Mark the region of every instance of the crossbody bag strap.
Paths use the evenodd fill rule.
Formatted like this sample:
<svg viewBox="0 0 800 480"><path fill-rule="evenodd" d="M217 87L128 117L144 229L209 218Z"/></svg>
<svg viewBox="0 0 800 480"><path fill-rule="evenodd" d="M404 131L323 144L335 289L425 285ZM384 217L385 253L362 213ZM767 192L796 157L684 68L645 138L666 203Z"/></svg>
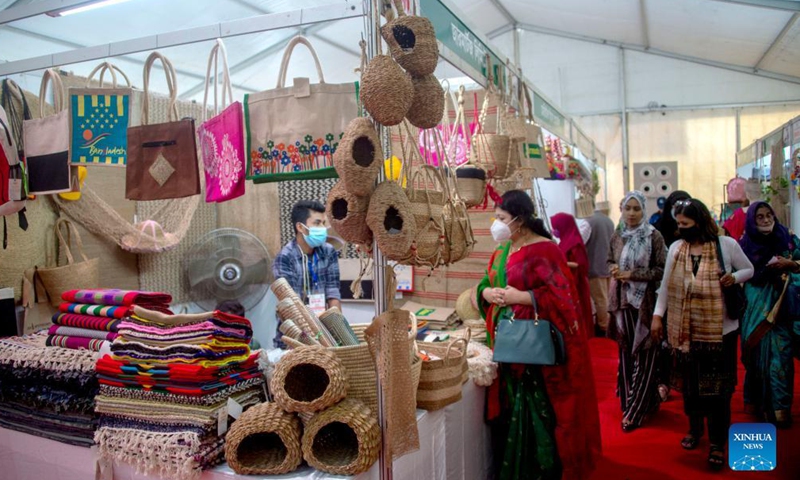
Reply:
<svg viewBox="0 0 800 480"><path fill-rule="evenodd" d="M538 306L536 301L534 291L529 289L528 293L529 293L534 311L534 320L538 320L539 319L538 310Z"/></svg>
<svg viewBox="0 0 800 480"><path fill-rule="evenodd" d="M718 236L716 239L716 248L718 264L719 267L722 272L722 275L725 275L727 273L722 252L721 244Z"/></svg>

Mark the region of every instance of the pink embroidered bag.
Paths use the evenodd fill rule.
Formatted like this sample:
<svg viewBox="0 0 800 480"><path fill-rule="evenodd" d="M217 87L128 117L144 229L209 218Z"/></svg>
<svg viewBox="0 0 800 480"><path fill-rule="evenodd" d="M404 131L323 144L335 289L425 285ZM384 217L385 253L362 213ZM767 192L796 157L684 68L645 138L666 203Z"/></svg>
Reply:
<svg viewBox="0 0 800 480"><path fill-rule="evenodd" d="M201 146L201 155L204 167L206 182L206 203L223 202L242 196L245 192L244 136L242 103L233 101L225 47L222 41L218 38L210 53L206 78L203 108L204 120L199 129L198 134ZM214 70L213 82L214 94L214 117L205 121L208 108L207 104L213 64ZM222 64L222 113L219 112L217 90L219 75L218 65L220 60Z"/></svg>

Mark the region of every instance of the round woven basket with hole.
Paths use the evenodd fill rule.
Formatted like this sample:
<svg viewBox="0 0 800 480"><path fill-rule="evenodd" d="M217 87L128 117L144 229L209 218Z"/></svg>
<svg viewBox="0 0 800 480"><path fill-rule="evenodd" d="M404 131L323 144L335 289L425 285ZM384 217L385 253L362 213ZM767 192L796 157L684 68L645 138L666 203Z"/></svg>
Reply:
<svg viewBox="0 0 800 480"><path fill-rule="evenodd" d="M460 195L467 207L472 207L480 205L484 202L486 191L486 172L481 168L469 165L465 165L455 170L457 181L458 190Z"/></svg>
<svg viewBox="0 0 800 480"><path fill-rule="evenodd" d="M389 46L391 54L399 64L413 75L420 76L432 74L437 66L439 52L434 28L430 20L424 17L406 15L400 0L395 0L394 4L398 11L398 16L385 24L381 29L381 34Z"/></svg>
<svg viewBox="0 0 800 480"><path fill-rule="evenodd" d="M370 200L366 221L374 236L378 246L387 258L391 260L400 260L407 257L412 244L416 236L416 224L409 199L401 187L395 182L387 181L378 185Z"/></svg>
<svg viewBox="0 0 800 480"><path fill-rule="evenodd" d="M339 475L355 475L366 471L378 460L381 444L381 432L376 417L362 401L347 399L340 403L315 415L307 422L302 440L303 456L310 466L322 472Z"/></svg>
<svg viewBox="0 0 800 480"><path fill-rule="evenodd" d="M345 367L336 355L324 348L312 346L305 346L296 348L285 354L276 365L270 385L271 390L277 403L287 412L315 412L331 406L346 396L347 388L347 373Z"/></svg>
<svg viewBox="0 0 800 480"><path fill-rule="evenodd" d="M301 439L301 423L295 415L284 412L276 403L264 403L246 410L232 425L225 439L225 457L228 464L239 475L272 475L289 473L297 469L302 462Z"/></svg>
<svg viewBox="0 0 800 480"><path fill-rule="evenodd" d="M368 63L361 76L360 99L364 107L373 119L385 126L394 126L402 122L412 105L414 94L414 88L410 76L388 55L377 55Z"/></svg>
<svg viewBox="0 0 800 480"><path fill-rule="evenodd" d="M328 193L326 211L330 224L343 239L350 243L362 245L371 245L373 237L372 233L366 222L367 212L369 205L369 197L358 196L350 192L341 179L334 186ZM375 179L369 181L370 191Z"/></svg>
<svg viewBox="0 0 800 480"><path fill-rule="evenodd" d="M383 161L383 154L379 137L372 122L367 117L357 117L349 123L333 156L334 166L348 193L359 196L368 197L372 192L373 187Z"/></svg>
<svg viewBox="0 0 800 480"><path fill-rule="evenodd" d="M428 129L436 127L442 120L445 99L444 95L444 91L439 81L433 74L420 77L412 77L412 82L414 89L413 101L406 117L411 124L422 129Z"/></svg>

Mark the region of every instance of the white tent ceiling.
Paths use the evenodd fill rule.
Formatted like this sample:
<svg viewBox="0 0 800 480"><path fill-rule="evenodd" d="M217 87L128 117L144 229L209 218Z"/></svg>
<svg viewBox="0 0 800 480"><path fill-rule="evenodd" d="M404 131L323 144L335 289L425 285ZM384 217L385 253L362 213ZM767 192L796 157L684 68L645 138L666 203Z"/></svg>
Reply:
<svg viewBox="0 0 800 480"><path fill-rule="evenodd" d="M451 0L469 21L490 37L516 28L592 42L601 42L697 62L716 65L800 83L800 0ZM219 22L334 3L338 0L131 0L123 3L79 14L56 18L40 15L0 26L0 61L15 61L79 48L213 24ZM236 94L266 89L275 85L282 47L299 29L287 29L226 39ZM318 49L328 81L348 81L356 78L353 70L359 63L358 43L363 27L363 20L351 19L309 26L306 31ZM202 84L211 42L169 48L164 51L179 71L179 92L183 98L202 99ZM114 60L127 72L136 85L141 85L141 66L148 53L138 53ZM313 71L307 53L299 51L289 70L289 77ZM0 10L32 4L37 0L0 0ZM85 75L97 61L64 67ZM164 84L158 77L153 88L163 92ZM522 45L526 50L537 45Z"/></svg>

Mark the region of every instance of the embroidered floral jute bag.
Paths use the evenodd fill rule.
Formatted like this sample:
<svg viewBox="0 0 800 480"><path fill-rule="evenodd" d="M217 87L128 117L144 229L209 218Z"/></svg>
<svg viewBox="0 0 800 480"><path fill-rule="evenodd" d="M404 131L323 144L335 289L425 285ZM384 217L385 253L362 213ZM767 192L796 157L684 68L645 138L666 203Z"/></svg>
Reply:
<svg viewBox="0 0 800 480"><path fill-rule="evenodd" d="M357 83L331 84L325 82L320 61L311 43L304 36L296 36L287 45L281 64L276 88L258 93L245 95L244 108L247 153L247 178L257 183L264 183L291 180L333 178L337 176L333 164L333 156L349 122L358 116ZM311 84L308 78L295 78L292 86L285 86L288 64L294 48L299 44L306 45L314 60L320 83Z"/></svg>
<svg viewBox="0 0 800 480"><path fill-rule="evenodd" d="M128 128L129 157L126 172L126 199L140 201L161 200L186 197L200 194L200 185L194 123L193 119L178 120L176 73L170 61L157 52L153 52L147 59L144 69L144 88L142 116L142 125ZM170 99L170 122L160 124L148 125L149 104L148 91L150 73L153 63L160 58L166 72Z"/></svg>
<svg viewBox="0 0 800 480"><path fill-rule="evenodd" d="M213 77L214 93L214 117L203 121L198 132L206 181L206 202L222 202L242 196L245 192L245 178L243 109L241 102L234 102L232 93L225 47L222 40L218 39L210 54L207 71L203 107L204 119L208 109L209 84L212 80L211 71L213 65L216 69ZM222 92L221 113L218 108L217 89L219 76L218 63L222 63Z"/></svg>

